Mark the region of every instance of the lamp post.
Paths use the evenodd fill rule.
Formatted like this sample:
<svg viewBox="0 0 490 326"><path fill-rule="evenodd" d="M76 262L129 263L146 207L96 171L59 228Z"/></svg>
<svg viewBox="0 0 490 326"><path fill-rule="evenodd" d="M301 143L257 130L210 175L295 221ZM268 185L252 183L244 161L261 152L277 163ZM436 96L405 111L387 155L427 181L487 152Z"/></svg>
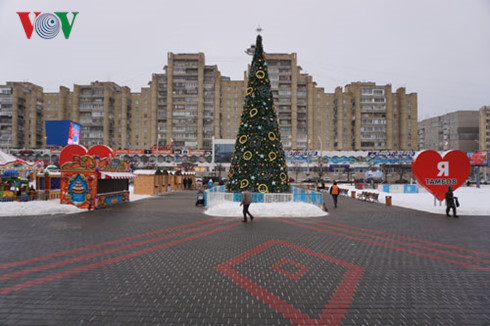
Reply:
<svg viewBox="0 0 490 326"><path fill-rule="evenodd" d="M311 139L308 138L307 141L307 146L306 150L307 158L307 170L306 175L308 178L310 173L309 170L310 153L310 149Z"/></svg>
<svg viewBox="0 0 490 326"><path fill-rule="evenodd" d="M11 154L10 153L11 139L12 135L13 134L9 134L8 138L7 149L7 153Z"/></svg>
<svg viewBox="0 0 490 326"><path fill-rule="evenodd" d="M323 147L322 143L321 138L322 137L318 136L318 139L320 143L320 147L319 164L319 170L318 177L319 175L318 182L319 182L323 175L323 159L322 155Z"/></svg>

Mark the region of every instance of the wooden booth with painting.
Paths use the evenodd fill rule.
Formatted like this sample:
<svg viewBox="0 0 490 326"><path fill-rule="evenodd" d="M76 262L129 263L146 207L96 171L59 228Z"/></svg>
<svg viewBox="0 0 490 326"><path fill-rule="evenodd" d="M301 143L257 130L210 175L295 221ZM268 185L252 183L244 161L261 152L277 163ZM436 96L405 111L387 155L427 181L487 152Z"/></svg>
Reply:
<svg viewBox="0 0 490 326"><path fill-rule="evenodd" d="M62 204L71 204L84 209L97 209L106 207L115 204L129 201L129 180L136 177L134 174L130 173L129 162L115 157L113 150L105 145L96 145L87 150L84 146L78 145L68 145L62 151L60 155L61 177L61 194L60 199Z"/></svg>

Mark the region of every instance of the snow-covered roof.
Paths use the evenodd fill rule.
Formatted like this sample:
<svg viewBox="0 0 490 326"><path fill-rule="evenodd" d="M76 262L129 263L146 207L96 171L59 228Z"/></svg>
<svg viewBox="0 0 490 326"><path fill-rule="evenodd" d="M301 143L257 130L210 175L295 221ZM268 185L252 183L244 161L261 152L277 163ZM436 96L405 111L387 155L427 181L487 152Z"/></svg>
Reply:
<svg viewBox="0 0 490 326"><path fill-rule="evenodd" d="M133 171L133 174L142 175L154 175L156 172L156 170L146 170L140 169L142 170L137 170Z"/></svg>
<svg viewBox="0 0 490 326"><path fill-rule="evenodd" d="M13 162L17 162L15 161L29 165L33 165L33 163L29 163L16 157L12 155L7 153L0 150L0 165L4 165Z"/></svg>

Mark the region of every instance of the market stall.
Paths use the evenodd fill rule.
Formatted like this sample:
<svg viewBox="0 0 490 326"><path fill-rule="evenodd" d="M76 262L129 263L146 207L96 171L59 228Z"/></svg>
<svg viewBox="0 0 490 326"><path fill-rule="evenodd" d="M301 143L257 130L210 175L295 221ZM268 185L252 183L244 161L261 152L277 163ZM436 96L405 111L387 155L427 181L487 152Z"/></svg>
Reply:
<svg viewBox="0 0 490 326"><path fill-rule="evenodd" d="M129 201L129 180L137 176L130 172L129 162L115 157L111 148L103 145L95 145L88 150L84 147L80 145L68 145L62 151L60 155L61 177L61 194L60 199L62 204L71 204L80 208L97 209L106 207L115 204Z"/></svg>
<svg viewBox="0 0 490 326"><path fill-rule="evenodd" d="M14 170L18 172L20 178L30 179L29 180L33 179L36 174L42 172L44 166L43 161L39 160L35 162L29 162L25 161L5 152L0 150L0 174L8 170Z"/></svg>
<svg viewBox="0 0 490 326"><path fill-rule="evenodd" d="M29 183L28 179L20 178L18 170L4 170L0 176L0 201L27 201L30 199L29 194Z"/></svg>

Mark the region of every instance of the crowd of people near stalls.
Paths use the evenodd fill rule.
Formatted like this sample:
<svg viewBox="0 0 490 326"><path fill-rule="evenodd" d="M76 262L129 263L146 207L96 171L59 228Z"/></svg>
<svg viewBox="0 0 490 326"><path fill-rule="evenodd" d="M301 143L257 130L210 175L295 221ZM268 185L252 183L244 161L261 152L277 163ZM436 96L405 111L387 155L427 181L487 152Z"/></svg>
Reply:
<svg viewBox="0 0 490 326"><path fill-rule="evenodd" d="M185 190L192 190L193 188L193 179L190 177L184 177L183 181L184 189Z"/></svg>
<svg viewBox="0 0 490 326"><path fill-rule="evenodd" d="M33 185L28 186L27 183L25 183L6 181L7 182L0 181L0 201L28 201L37 199L37 192Z"/></svg>

